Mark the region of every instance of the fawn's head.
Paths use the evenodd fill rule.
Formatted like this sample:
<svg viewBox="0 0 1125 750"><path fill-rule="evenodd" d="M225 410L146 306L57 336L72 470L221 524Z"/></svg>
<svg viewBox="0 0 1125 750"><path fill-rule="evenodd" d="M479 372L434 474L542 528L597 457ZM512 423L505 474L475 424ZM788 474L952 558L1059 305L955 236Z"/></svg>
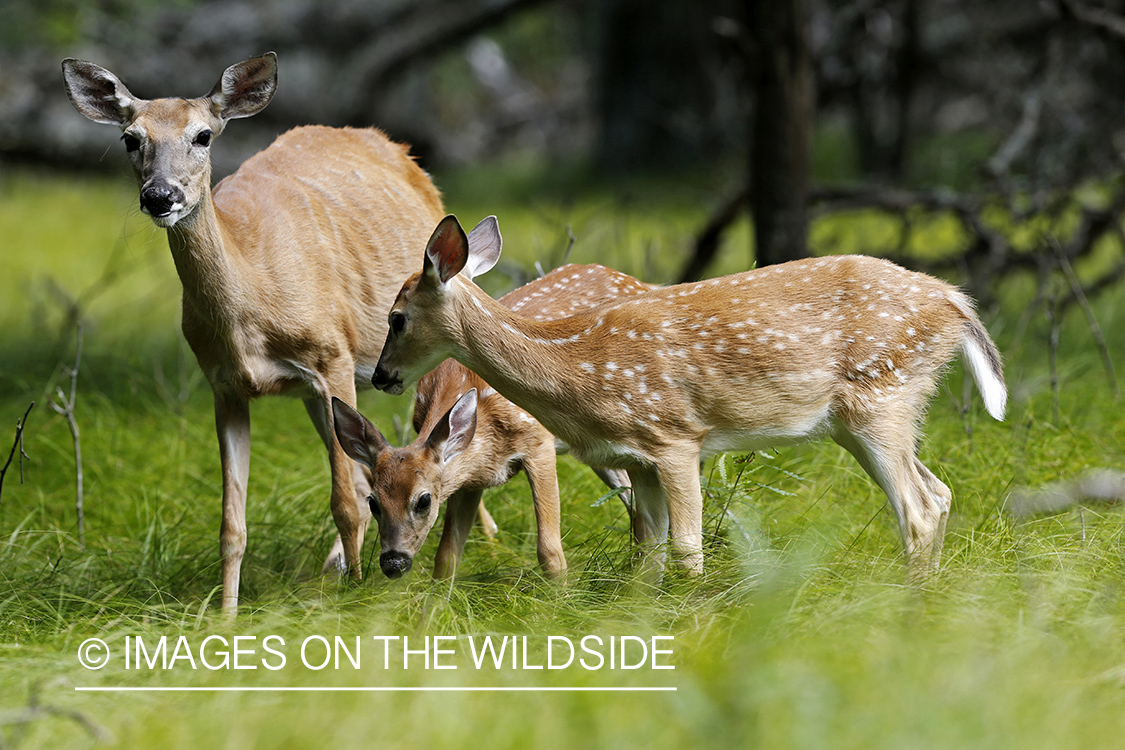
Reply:
<svg viewBox="0 0 1125 750"><path fill-rule="evenodd" d="M443 473L450 463L468 447L475 432L477 412L477 390L469 389L431 430L404 448L392 448L381 433L363 416L338 398L333 398L334 429L341 446L350 457L369 467L373 474L372 492L368 499L371 512L378 524L381 548L380 566L386 577L397 578L409 571L438 515L440 506L449 496L443 485Z"/></svg>
<svg viewBox="0 0 1125 750"><path fill-rule="evenodd" d="M454 293L454 279L459 273L470 279L491 269L499 258L502 242L496 217L486 217L467 236L455 216L449 215L440 222L427 244L422 270L404 283L388 315L388 335L372 379L374 387L392 394L401 394L406 386L414 383L448 357L448 336L443 333L452 329L459 323L451 318L450 301Z"/></svg>
<svg viewBox="0 0 1125 750"><path fill-rule="evenodd" d="M135 97L113 73L92 63L75 59L64 59L62 66L68 96L78 111L93 122L118 125L139 186L141 208L159 226L170 227L193 212L210 188L210 144L229 120L255 115L269 103L277 87L277 61L274 52L230 66L207 96L193 99L167 98L148 100Z"/></svg>

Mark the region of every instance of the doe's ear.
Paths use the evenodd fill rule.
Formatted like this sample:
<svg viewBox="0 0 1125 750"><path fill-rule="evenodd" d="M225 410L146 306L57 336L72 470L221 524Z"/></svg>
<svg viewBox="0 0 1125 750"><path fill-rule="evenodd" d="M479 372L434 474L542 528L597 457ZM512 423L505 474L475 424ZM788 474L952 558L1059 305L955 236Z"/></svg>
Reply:
<svg viewBox="0 0 1125 750"><path fill-rule="evenodd" d="M145 101L133 96L121 81L112 72L93 63L72 58L62 60L62 67L65 87L70 101L81 114L94 122L124 126L131 122L138 105Z"/></svg>
<svg viewBox="0 0 1125 750"><path fill-rule="evenodd" d="M278 81L277 70L277 57L273 51L264 55L235 64L226 69L218 82L208 96L210 100L212 113L224 122L232 119L248 117L258 113L268 105L276 90Z"/></svg>
<svg viewBox="0 0 1125 750"><path fill-rule="evenodd" d="M333 396L332 403L334 431L341 446L349 457L373 469L379 454L390 447L382 434L361 414L339 398Z"/></svg>
<svg viewBox="0 0 1125 750"><path fill-rule="evenodd" d="M468 240L463 229L454 215L447 215L436 227L426 247L423 269L423 275L442 285L446 284L464 268L468 258Z"/></svg>
<svg viewBox="0 0 1125 750"><path fill-rule="evenodd" d="M434 427L427 438L426 445L435 452L440 453L442 462L448 463L461 454L470 444L476 430L478 394L474 387L464 394L459 399Z"/></svg>
<svg viewBox="0 0 1125 750"><path fill-rule="evenodd" d="M468 259L465 267L462 272L471 279L486 272L495 266L501 254L502 241L496 216L492 215L482 220L468 234Z"/></svg>

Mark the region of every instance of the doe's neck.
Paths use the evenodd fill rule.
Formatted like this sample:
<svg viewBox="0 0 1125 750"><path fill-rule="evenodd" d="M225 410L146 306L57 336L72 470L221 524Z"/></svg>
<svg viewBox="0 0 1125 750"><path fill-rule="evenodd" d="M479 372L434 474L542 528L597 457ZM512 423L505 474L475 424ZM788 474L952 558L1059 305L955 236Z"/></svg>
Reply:
<svg viewBox="0 0 1125 750"><path fill-rule="evenodd" d="M170 250L186 296L192 301L197 312L212 319L222 312L230 310L237 299L243 296L245 275L240 272L242 263L237 251L237 242L214 204L210 188L207 188L193 211L167 230Z"/></svg>

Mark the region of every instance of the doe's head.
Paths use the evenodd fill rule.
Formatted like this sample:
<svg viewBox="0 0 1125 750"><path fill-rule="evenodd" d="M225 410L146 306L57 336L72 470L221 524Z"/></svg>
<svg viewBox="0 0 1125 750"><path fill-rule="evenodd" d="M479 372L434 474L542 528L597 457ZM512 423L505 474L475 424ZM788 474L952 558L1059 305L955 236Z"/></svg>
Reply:
<svg viewBox="0 0 1125 750"><path fill-rule="evenodd" d="M455 216L449 214L438 225L427 244L422 270L404 283L388 315L388 335L372 378L374 387L392 394L400 394L451 354L450 336L458 324L453 317L451 301L455 294L454 280L459 274L470 280L492 268L500 257L502 242L496 216L485 217L467 236Z"/></svg>
<svg viewBox="0 0 1125 750"><path fill-rule="evenodd" d="M338 398L333 398L334 429L339 443L348 456L370 468L373 476L372 492L367 501L378 525L381 548L380 567L386 576L396 579L409 571L413 561L438 517L439 509L454 488L447 488L443 478L446 469L469 445L475 432L478 400L476 389L469 389L428 433L404 448L392 448L381 433L361 414Z"/></svg>
<svg viewBox="0 0 1125 750"><path fill-rule="evenodd" d="M141 209L159 226L171 227L194 211L209 189L211 176L210 145L230 119L248 117L261 111L271 100L277 85L277 58L273 52L229 66L208 96L193 99L167 98L148 100L135 97L115 74L104 68L89 62L71 58L62 61L65 86L71 102L80 113L94 122L117 125L123 132L122 139L139 185Z"/></svg>

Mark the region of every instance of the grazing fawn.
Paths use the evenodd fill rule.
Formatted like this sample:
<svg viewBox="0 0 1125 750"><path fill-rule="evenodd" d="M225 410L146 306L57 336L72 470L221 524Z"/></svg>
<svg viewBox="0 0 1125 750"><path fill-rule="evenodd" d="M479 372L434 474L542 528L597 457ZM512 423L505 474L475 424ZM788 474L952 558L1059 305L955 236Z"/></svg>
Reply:
<svg viewBox="0 0 1125 750"><path fill-rule="evenodd" d="M392 448L374 425L338 398L333 403L336 435L347 454L371 469L373 490L369 499L372 513L378 523L381 546L380 567L386 575L395 579L409 570L437 518L440 505L447 503L443 533L435 556L434 577L451 577L456 569L478 508L487 534L490 521L480 500L484 490L507 483L521 468L526 473L532 493L538 532L537 554L540 565L548 575L557 576L566 569L560 533L560 508L555 458L556 438L531 416L496 392L481 378L451 358L420 379L416 392L413 423L419 437L406 448ZM503 306L540 320L556 319L610 300L646 291L652 287L624 274L598 265L560 267L499 299ZM628 487L628 477L622 470L599 470L598 474L611 487ZM468 235L470 243L482 233L480 226ZM485 233L500 236L490 228Z"/></svg>
<svg viewBox="0 0 1125 750"><path fill-rule="evenodd" d="M172 256L183 286L182 329L213 390L223 479L222 522L220 536L224 611L237 608L240 570L247 539L245 512L250 453L249 400L262 395L285 394L300 396L329 453L332 480L331 507L347 569L354 578L360 577L360 551L368 518L359 501L369 493L368 481L337 444L331 426L331 397L354 404L356 387L369 382L385 327L385 312L394 291L408 275L408 251L421 245L443 213L439 193L406 151L374 129L297 128L284 134L211 190L210 146L231 119L253 116L269 103L277 86L277 59L272 53L230 66L207 97L146 99L136 98L112 72L91 63L67 58L62 65L68 96L81 114L96 122L119 126L139 186L141 209L166 230ZM329 556L326 568L340 564L339 549Z"/></svg>
<svg viewBox="0 0 1125 750"><path fill-rule="evenodd" d="M1002 420L1007 396L999 355L967 296L943 281L867 256L838 256L796 261L697 283L655 289L556 321L534 321L498 305L459 271L466 267L479 276L499 259L500 237L469 242L454 216L441 220L426 247L422 270L406 281L389 312L389 333L372 380L377 388L396 394L446 356L459 360L568 444L576 457L590 465L626 469L633 483L633 535L653 567L662 568L668 534L677 561L691 573L702 571L702 502L699 473L700 456L831 438L849 451L886 494L894 510L913 577L923 576L939 559L952 492L916 458L918 429L940 373L959 349L992 417Z"/></svg>

